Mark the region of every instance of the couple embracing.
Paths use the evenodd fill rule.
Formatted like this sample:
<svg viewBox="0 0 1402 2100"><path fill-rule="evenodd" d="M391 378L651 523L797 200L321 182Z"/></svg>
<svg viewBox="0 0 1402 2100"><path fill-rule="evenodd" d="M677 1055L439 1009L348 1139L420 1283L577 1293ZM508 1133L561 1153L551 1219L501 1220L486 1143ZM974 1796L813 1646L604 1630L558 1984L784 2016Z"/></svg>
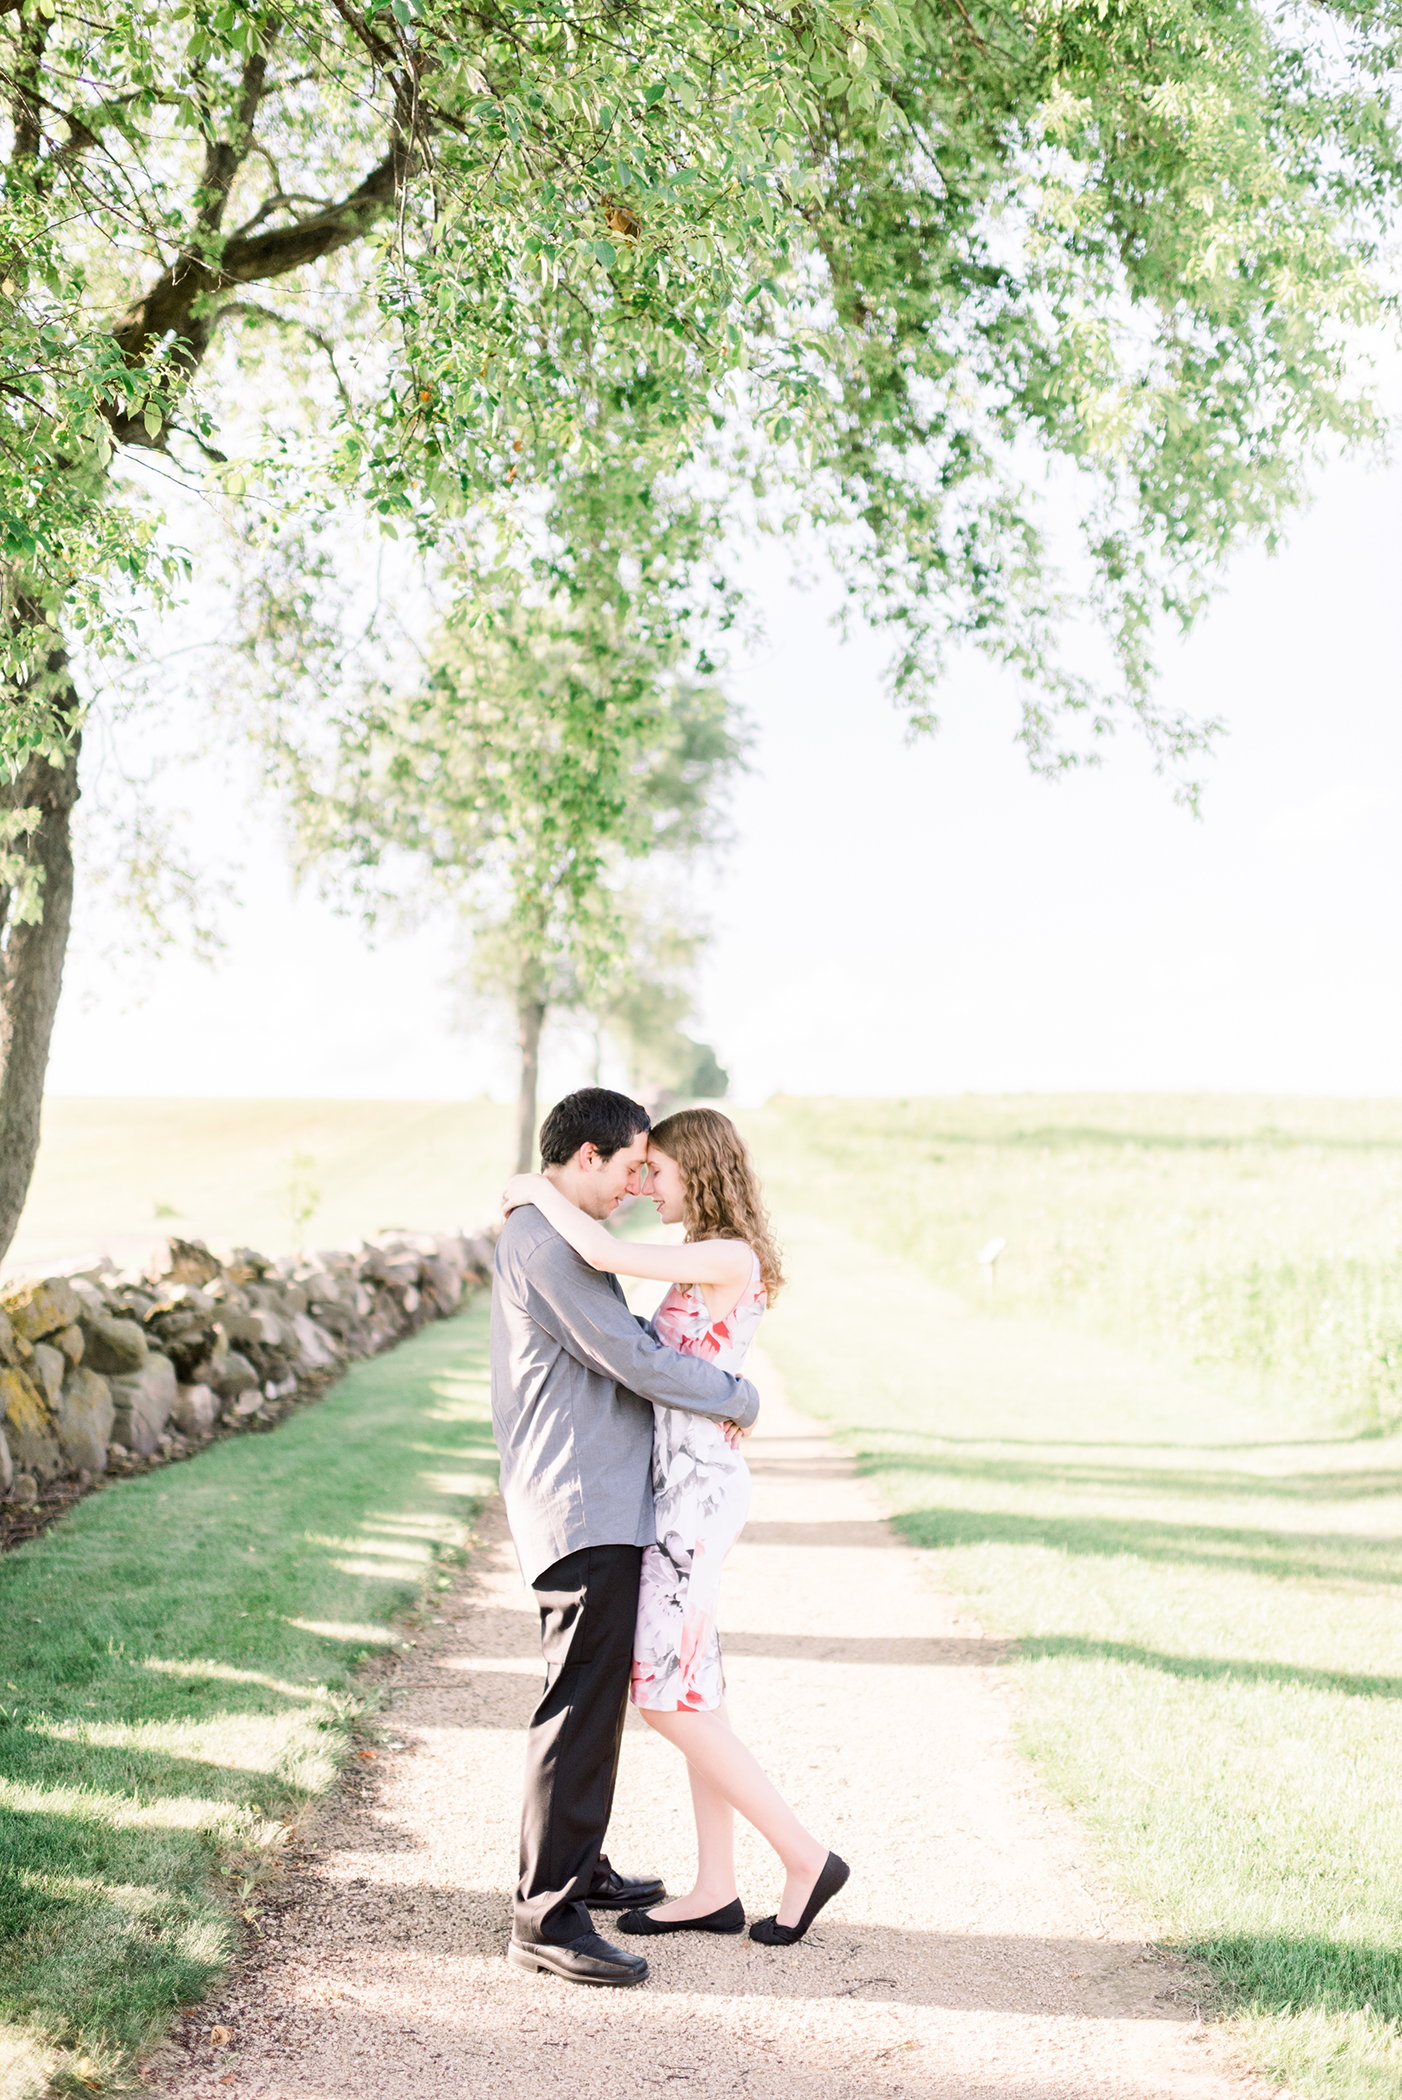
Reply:
<svg viewBox="0 0 1402 2100"><path fill-rule="evenodd" d="M735 1881L732 1834L737 1809L775 1848L786 1877L776 1913L749 1928L762 1945L794 1944L848 1877L848 1867L806 1830L729 1726L716 1613L722 1561L746 1519L751 1483L739 1446L758 1416L758 1394L741 1373L746 1351L783 1277L748 1152L731 1121L712 1109L681 1110L651 1130L646 1110L618 1093L590 1087L558 1103L539 1131L543 1173L513 1176L496 1254L491 1343L493 1419L506 1509L523 1574L539 1601L547 1682L530 1724L511 1962L585 1984L629 1986L647 1979L647 1960L597 1933L591 1912L621 1912L620 1932L637 1939L685 1931L740 1933L746 1924ZM670 1901L660 1880L623 1877L604 1855L628 1700L685 1757L696 1820L698 1863L693 1890ZM625 1197L647 1193L664 1223L685 1223L682 1246L615 1240L604 1223ZM650 1324L627 1310L619 1274L671 1283Z"/></svg>

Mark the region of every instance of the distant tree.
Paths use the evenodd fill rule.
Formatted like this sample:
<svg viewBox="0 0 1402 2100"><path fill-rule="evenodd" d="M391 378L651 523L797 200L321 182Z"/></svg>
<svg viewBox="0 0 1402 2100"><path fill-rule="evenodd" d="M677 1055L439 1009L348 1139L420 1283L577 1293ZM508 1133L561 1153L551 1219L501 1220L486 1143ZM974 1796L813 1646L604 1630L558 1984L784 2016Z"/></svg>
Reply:
<svg viewBox="0 0 1402 2100"><path fill-rule="evenodd" d="M301 853L334 893L357 895L370 918L391 902L437 900L456 911L474 940L474 986L508 1001L515 1018L520 1066L516 1153L528 1166L534 1147L541 1033L551 1006L584 1007L627 979L630 919L619 894L629 871L646 862L683 860L717 835L716 789L739 758L740 741L721 690L683 675L628 601L536 599L513 571L499 577L489 606L474 598L439 638L423 683L407 695L367 696L300 741L304 719L284 722L273 758L291 787Z"/></svg>
<svg viewBox="0 0 1402 2100"><path fill-rule="evenodd" d="M684 1027L694 1012L694 977L707 937L706 929L693 921L684 925L672 901L662 892L637 885L619 901L624 936L614 969L607 978L579 989L573 1002L595 1032L597 1069L605 1040L621 1054L633 1094L650 1102L673 1097L721 1098L730 1082L712 1047L692 1039Z"/></svg>
<svg viewBox="0 0 1402 2100"><path fill-rule="evenodd" d="M607 1033L618 1043L626 1061L632 1093L650 1102L679 1098L722 1098L729 1090L729 1077L712 1046L689 1036L679 1023L686 1013L676 1014L676 1001L658 988L641 982L613 1006L608 1018Z"/></svg>

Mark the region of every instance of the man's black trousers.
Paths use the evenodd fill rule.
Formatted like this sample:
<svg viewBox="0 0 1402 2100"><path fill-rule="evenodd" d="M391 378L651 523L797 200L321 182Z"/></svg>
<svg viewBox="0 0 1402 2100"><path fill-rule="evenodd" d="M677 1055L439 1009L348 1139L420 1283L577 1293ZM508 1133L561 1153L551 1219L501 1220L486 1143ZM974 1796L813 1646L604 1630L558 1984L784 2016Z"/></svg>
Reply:
<svg viewBox="0 0 1402 2100"><path fill-rule="evenodd" d="M552 1565L532 1584L539 1603L547 1680L529 1728L514 1933L521 1940L568 1943L595 1929L585 1903L599 1864L612 1806L628 1699L642 1552L638 1545L608 1545L582 1548Z"/></svg>

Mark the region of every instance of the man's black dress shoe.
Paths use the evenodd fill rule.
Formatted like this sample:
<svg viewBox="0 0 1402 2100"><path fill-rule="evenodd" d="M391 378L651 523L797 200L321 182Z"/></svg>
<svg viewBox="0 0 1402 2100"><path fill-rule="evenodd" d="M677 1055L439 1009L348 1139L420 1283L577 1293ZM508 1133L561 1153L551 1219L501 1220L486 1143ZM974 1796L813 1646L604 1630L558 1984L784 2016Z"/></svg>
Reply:
<svg viewBox="0 0 1402 2100"><path fill-rule="evenodd" d="M653 1919L643 1910L629 1911L619 1921L619 1930L631 1936L657 1936L687 1931L698 1931L719 1934L743 1933L745 1922L743 1906L738 1897L718 1910L700 1917L675 1921Z"/></svg>
<svg viewBox="0 0 1402 2100"><path fill-rule="evenodd" d="M645 1982L650 1971L646 1959L618 1948L593 1932L568 1943L523 1942L513 1937L508 1944L507 1957L511 1965L528 1970L544 1970L576 1983L627 1988Z"/></svg>
<svg viewBox="0 0 1402 2100"><path fill-rule="evenodd" d="M667 1899L663 1881L656 1876L633 1878L622 1876L610 1867L598 1877L584 1900L587 1908L620 1911L647 1908Z"/></svg>

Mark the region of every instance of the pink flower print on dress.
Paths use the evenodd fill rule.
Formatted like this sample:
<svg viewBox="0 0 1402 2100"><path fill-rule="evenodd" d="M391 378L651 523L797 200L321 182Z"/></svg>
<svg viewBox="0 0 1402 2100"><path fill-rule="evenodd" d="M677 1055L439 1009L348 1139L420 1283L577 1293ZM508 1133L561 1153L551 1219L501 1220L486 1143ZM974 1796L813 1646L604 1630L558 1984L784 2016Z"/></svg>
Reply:
<svg viewBox="0 0 1402 2100"><path fill-rule="evenodd" d="M633 1702L655 1710L714 1711L725 1694L718 1628L719 1588L723 1561L743 1525L751 1496L748 1469L715 1420L655 1405L652 1473L658 1544L644 1548L632 1680ZM699 1288L672 1286L653 1319L654 1332L665 1345L711 1360L738 1376L767 1302L758 1258L752 1256L751 1281L728 1319L712 1324Z"/></svg>

